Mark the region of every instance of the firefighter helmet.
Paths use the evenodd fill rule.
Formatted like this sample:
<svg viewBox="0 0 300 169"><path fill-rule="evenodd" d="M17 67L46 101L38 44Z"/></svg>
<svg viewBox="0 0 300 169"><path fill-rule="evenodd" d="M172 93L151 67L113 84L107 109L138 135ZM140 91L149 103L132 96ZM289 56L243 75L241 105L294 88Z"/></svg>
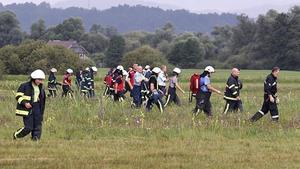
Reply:
<svg viewBox="0 0 300 169"><path fill-rule="evenodd" d="M174 72L178 74L179 74L181 73L181 69L180 69L176 67L176 68L173 69L173 73Z"/></svg>
<svg viewBox="0 0 300 169"><path fill-rule="evenodd" d="M157 74L161 72L161 69L159 67L155 67L152 69L152 73L153 72Z"/></svg>
<svg viewBox="0 0 300 169"><path fill-rule="evenodd" d="M44 81L45 77L45 74L42 70L38 69L34 71L31 73L31 78L34 79L43 79Z"/></svg>
<svg viewBox="0 0 300 169"><path fill-rule="evenodd" d="M72 74L73 72L73 70L69 68L69 69L66 70L67 73Z"/></svg>
<svg viewBox="0 0 300 169"><path fill-rule="evenodd" d="M215 71L215 70L212 66L208 66L205 68L205 72L206 71L210 73L214 73Z"/></svg>

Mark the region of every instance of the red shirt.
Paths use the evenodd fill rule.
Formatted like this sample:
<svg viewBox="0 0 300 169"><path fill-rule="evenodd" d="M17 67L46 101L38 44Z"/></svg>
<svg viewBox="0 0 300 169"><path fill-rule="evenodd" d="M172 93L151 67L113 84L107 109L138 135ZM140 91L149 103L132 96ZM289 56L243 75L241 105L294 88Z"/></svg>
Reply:
<svg viewBox="0 0 300 169"><path fill-rule="evenodd" d="M115 84L116 85L117 84L118 85L117 88L117 92L120 92L124 90L124 81L121 76L117 78Z"/></svg>
<svg viewBox="0 0 300 169"><path fill-rule="evenodd" d="M71 86L71 77L70 79L71 75L67 74L66 73L63 77L63 85L66 85Z"/></svg>
<svg viewBox="0 0 300 169"><path fill-rule="evenodd" d="M132 69L129 73L130 82L133 87L134 85L134 76L136 72L133 70Z"/></svg>

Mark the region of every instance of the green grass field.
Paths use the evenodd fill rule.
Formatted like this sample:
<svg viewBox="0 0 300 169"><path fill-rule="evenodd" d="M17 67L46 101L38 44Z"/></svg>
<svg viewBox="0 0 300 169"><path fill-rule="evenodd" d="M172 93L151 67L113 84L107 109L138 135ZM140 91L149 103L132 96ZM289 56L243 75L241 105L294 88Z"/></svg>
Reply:
<svg viewBox="0 0 300 169"><path fill-rule="evenodd" d="M106 69L101 69L96 79L96 86L97 99L85 100L76 95L74 99L63 98L48 99L44 120L42 140L38 142L32 142L29 137L16 141L12 140L12 133L23 125L21 118L14 115L16 103L14 93L21 82L26 81L26 76L5 76L0 83L0 169L33 168L48 169L73 168L77 169L88 168L181 168L218 168L251 169L261 168L280 169L285 168L300 169L300 72L294 72L282 71L279 80L279 99L280 123L271 123L269 114L255 124L250 124L247 120L261 107L263 92L263 80L270 71L255 71L247 70L241 72L241 79L245 83L241 95L244 105L245 112L241 113L222 115L225 103L222 97L213 94L212 99L214 117L210 120L206 119L205 115L201 114L194 120L191 112L195 103L188 103L188 94L178 93L183 104L180 108L174 105L167 107L163 115L155 107L152 112L147 112L143 109L137 110L130 108L131 98L122 103L114 103L110 100L101 97L104 87L102 80ZM224 90L226 81L229 75L229 70L219 70L212 76L212 83L219 89ZM181 85L188 91L188 79L195 70L184 70L180 79ZM60 81L62 76L57 76Z"/></svg>

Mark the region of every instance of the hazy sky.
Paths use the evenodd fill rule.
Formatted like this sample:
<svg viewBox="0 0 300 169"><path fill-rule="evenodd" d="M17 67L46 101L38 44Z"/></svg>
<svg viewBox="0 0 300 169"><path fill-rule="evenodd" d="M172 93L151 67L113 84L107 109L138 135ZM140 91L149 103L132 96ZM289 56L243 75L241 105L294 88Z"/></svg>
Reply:
<svg viewBox="0 0 300 169"><path fill-rule="evenodd" d="M195 12L223 12L242 12L251 14L251 13L260 13L260 11L269 9L270 8L274 8L280 11L285 11L291 6L296 4L300 5L300 0L139 0L145 2L158 3L168 5L173 8L181 8L189 10ZM43 1L49 2L50 4L55 5L59 2L66 1L68 0L1 0L2 3L5 4L16 2L17 3L26 2L30 2L39 3ZM101 1L105 3L111 4L114 0L90 0L90 4L96 1ZM124 0L123 3L129 2L134 0ZM87 2L89 0L81 0Z"/></svg>

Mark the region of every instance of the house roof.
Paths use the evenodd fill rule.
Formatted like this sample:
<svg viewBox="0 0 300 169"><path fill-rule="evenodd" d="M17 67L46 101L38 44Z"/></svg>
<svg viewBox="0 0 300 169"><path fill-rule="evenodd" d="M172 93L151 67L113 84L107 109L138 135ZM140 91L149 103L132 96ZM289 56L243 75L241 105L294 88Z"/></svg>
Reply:
<svg viewBox="0 0 300 169"><path fill-rule="evenodd" d="M76 53L83 53L88 54L88 51L83 47L76 42L77 41L71 40L67 41L55 40L52 40L48 41L47 45L54 46L62 46L68 49L70 49L74 51Z"/></svg>

